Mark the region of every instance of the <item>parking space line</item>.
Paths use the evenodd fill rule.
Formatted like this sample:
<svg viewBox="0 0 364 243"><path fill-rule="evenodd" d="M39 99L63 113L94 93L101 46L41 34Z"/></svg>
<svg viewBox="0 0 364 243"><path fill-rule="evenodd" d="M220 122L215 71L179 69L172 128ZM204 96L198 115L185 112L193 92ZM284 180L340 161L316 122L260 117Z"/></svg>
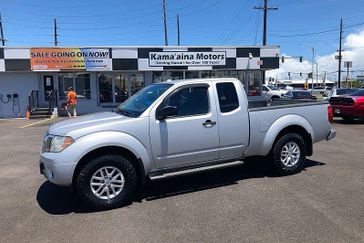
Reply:
<svg viewBox="0 0 364 243"><path fill-rule="evenodd" d="M51 120L53 118L48 118L43 120L42 120L29 124L19 127L20 128L24 128L39 124L40 124L47 121Z"/></svg>

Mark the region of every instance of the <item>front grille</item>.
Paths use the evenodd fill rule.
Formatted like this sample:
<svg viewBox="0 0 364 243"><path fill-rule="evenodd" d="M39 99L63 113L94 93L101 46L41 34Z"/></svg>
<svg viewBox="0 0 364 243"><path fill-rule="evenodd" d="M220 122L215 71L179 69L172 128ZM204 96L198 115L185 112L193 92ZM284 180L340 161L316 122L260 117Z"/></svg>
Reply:
<svg viewBox="0 0 364 243"><path fill-rule="evenodd" d="M330 104L333 105L350 106L354 105L355 101L351 98L343 97L331 97L329 101Z"/></svg>

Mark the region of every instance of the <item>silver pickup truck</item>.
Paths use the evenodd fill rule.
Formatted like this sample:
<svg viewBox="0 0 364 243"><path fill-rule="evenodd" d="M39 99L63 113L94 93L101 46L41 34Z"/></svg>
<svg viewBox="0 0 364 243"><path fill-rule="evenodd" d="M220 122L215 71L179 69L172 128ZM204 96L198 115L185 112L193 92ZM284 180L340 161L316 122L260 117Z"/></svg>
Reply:
<svg viewBox="0 0 364 243"><path fill-rule="evenodd" d="M116 207L127 203L143 186L147 178L153 180L211 169L241 164L244 158L251 156L269 156L277 172L284 175L299 172L303 167L306 157L313 154L313 143L334 138L337 132L332 128L332 110L328 103L315 102L295 104L282 104L248 109L248 102L243 86L238 79L206 79L171 81L153 84L143 89L123 103L113 112L97 113L59 122L50 126L45 136L40 161L40 170L50 182L60 185L71 186L80 199L88 206L101 209Z"/></svg>

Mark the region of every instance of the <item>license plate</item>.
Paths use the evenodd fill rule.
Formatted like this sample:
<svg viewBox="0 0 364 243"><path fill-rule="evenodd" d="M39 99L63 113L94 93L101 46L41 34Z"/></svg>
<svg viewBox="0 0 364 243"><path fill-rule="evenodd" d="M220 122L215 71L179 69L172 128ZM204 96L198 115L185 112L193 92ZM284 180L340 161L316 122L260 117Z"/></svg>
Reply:
<svg viewBox="0 0 364 243"><path fill-rule="evenodd" d="M340 114L340 109L336 109L333 111L337 114Z"/></svg>

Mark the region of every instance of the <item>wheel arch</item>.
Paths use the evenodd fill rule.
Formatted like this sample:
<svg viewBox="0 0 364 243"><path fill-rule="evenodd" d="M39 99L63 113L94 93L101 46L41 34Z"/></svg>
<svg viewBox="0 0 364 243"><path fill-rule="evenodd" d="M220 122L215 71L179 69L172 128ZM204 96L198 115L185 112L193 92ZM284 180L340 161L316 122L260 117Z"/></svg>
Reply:
<svg viewBox="0 0 364 243"><path fill-rule="evenodd" d="M77 177L77 176L83 167L91 160L100 156L114 154L122 156L129 160L133 165L136 171L138 180L138 186L143 187L145 183L145 178L146 178L144 165L142 160L136 156L133 152L128 149L121 146L111 145L107 146L103 146L90 151L83 156L79 161L76 166L73 174L72 183L73 187L75 185L75 181Z"/></svg>
<svg viewBox="0 0 364 243"><path fill-rule="evenodd" d="M313 129L309 122L303 117L298 115L291 114L282 117L275 121L270 127L264 139L262 148L265 150L261 153L266 155L270 153L275 144L278 140L280 138L285 134L290 133L294 133L298 134L303 137L306 145L306 151L308 156L311 156L313 152L313 148L314 134Z"/></svg>

